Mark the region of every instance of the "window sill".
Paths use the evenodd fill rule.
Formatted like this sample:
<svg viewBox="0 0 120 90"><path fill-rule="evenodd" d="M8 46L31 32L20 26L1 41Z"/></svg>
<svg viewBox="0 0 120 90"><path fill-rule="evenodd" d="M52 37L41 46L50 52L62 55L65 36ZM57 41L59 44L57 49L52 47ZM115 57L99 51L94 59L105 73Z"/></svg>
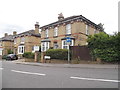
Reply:
<svg viewBox="0 0 120 90"><path fill-rule="evenodd" d="M53 38L57 38L59 36L53 36Z"/></svg>

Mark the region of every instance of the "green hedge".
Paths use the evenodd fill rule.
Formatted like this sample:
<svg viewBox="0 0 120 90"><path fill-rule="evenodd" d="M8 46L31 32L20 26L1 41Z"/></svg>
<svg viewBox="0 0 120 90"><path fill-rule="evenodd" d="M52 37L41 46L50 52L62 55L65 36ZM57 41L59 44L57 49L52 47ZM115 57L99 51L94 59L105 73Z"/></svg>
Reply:
<svg viewBox="0 0 120 90"><path fill-rule="evenodd" d="M2 59L6 59L6 56L8 55L4 55L3 54Z"/></svg>
<svg viewBox="0 0 120 90"><path fill-rule="evenodd" d="M46 55L51 57L51 59L58 59L63 60L67 60L68 56L68 50L66 49L50 49L46 51Z"/></svg>
<svg viewBox="0 0 120 90"><path fill-rule="evenodd" d="M23 55L23 57L31 59L34 59L34 53L30 52L25 52Z"/></svg>

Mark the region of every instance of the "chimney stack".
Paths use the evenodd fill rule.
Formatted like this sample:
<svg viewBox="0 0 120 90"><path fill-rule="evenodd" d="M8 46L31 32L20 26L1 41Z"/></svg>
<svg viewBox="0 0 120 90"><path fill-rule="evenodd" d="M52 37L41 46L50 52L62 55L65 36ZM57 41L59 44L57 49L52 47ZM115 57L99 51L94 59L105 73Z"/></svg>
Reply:
<svg viewBox="0 0 120 90"><path fill-rule="evenodd" d="M35 34L39 34L39 22L36 22L35 27Z"/></svg>
<svg viewBox="0 0 120 90"><path fill-rule="evenodd" d="M57 14L59 15L58 18L59 21L64 19L64 17L62 13L59 13L61 14Z"/></svg>
<svg viewBox="0 0 120 90"><path fill-rule="evenodd" d="M15 31L13 31L13 35L16 35L18 33Z"/></svg>
<svg viewBox="0 0 120 90"><path fill-rule="evenodd" d="M5 32L4 37L8 36L8 33L6 33Z"/></svg>

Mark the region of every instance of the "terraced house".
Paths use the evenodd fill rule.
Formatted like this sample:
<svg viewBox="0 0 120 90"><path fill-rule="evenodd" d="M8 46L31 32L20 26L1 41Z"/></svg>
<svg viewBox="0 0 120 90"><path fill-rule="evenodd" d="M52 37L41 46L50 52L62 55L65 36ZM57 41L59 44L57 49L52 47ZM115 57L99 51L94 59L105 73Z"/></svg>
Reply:
<svg viewBox="0 0 120 90"><path fill-rule="evenodd" d="M14 46L14 38L13 38L16 34L15 30L13 33L13 35L8 35L8 33L5 33L4 37L0 38L0 56L4 55L8 55L6 54L13 52Z"/></svg>
<svg viewBox="0 0 120 90"><path fill-rule="evenodd" d="M25 52L34 52L34 47L36 46L40 46L40 36L39 27L39 23L36 22L35 26L35 30L31 30L18 34L14 37L14 53L20 56L23 56L21 55Z"/></svg>
<svg viewBox="0 0 120 90"><path fill-rule="evenodd" d="M71 38L71 42L70 46L76 46L81 45L79 46L86 45L87 45L87 40L86 42L88 35L92 35L103 31L103 29L102 24L98 24L98 25L81 15L73 16L65 18L64 17L62 13L58 15L58 21L54 22L44 26L40 27L41 31L41 49L43 52L49 49L49 48L53 48L55 49L60 48L65 49L63 48L68 48L68 46L66 42L66 37L70 37Z"/></svg>

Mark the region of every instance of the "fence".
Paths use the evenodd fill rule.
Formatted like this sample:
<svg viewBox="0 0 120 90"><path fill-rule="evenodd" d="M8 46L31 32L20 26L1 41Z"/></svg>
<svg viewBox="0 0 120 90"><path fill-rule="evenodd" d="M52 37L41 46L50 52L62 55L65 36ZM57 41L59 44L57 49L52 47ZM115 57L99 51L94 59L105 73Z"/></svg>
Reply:
<svg viewBox="0 0 120 90"><path fill-rule="evenodd" d="M92 60L92 55L91 57L89 48L86 47L88 46L71 46L70 49L71 49L72 59L76 59L85 60Z"/></svg>

